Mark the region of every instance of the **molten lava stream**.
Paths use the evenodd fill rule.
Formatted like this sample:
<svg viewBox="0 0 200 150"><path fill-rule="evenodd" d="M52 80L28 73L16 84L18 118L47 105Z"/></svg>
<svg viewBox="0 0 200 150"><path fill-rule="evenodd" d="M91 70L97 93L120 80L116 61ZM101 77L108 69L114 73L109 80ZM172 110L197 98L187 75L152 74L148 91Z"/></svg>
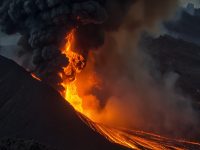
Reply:
<svg viewBox="0 0 200 150"><path fill-rule="evenodd" d="M64 87L65 91L61 93L66 100L79 112L83 113L82 105L82 101L81 97L79 97L76 84L76 78L75 80L76 74L81 72L85 65L85 59L80 54L76 53L73 49L74 35L74 31L76 30L72 30L72 32L66 37L67 41L67 43L62 51L66 56L69 60L69 63L67 67L65 68L64 69L64 74L61 73L61 77L63 77L63 81L62 86Z"/></svg>
<svg viewBox="0 0 200 150"><path fill-rule="evenodd" d="M36 74L31 73L31 76L35 79L39 81L41 81L41 79L35 75Z"/></svg>
<svg viewBox="0 0 200 150"><path fill-rule="evenodd" d="M80 118L88 125L94 130L98 132L110 141L114 143L116 143L122 145L131 149L145 149L162 150L171 149L178 150L195 149L200 149L200 144L198 143L188 142L186 141L174 140L156 135L139 131L135 131L127 129L118 129L110 127L107 126L102 124L96 123L89 119L91 115L95 115L94 114L90 114L86 111L84 111L83 106L83 99L79 96L77 86L76 75L82 71L85 65L85 60L83 56L79 54L73 49L73 45L75 38L74 39L74 34L75 30L71 30L73 31L66 37L67 42L65 46L62 51L66 56L69 60L69 65L65 68L64 69L64 73L60 73L60 75L63 80L62 85L65 89L65 91L61 93L66 100L74 107L77 112L80 112Z"/></svg>

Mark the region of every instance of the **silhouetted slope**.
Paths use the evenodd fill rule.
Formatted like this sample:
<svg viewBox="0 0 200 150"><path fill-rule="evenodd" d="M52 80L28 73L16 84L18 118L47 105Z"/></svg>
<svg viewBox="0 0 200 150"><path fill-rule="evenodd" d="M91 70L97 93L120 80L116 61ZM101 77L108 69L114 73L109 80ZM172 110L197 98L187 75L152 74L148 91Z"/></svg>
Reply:
<svg viewBox="0 0 200 150"><path fill-rule="evenodd" d="M0 76L0 138L13 138L30 140L30 139L57 149L70 150L122 150L123 148L117 145L113 144L109 142L103 137L91 129L84 123L81 120L71 106L55 91L44 83L38 81L33 79L26 71L17 65L13 62L0 56L0 69L1 67Z"/></svg>
<svg viewBox="0 0 200 150"><path fill-rule="evenodd" d="M55 150L55 149L50 148L38 143L33 141L34 140L23 140L19 139L21 140L17 139L19 140L15 139L4 139L0 141L0 150Z"/></svg>

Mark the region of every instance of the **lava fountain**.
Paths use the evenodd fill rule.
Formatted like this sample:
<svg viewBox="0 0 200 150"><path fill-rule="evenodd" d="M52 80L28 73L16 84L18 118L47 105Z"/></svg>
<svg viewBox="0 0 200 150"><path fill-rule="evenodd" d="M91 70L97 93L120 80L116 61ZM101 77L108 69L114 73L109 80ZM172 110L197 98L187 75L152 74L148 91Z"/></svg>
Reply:
<svg viewBox="0 0 200 150"><path fill-rule="evenodd" d="M60 75L63 80L64 81L60 84L64 87L64 91L61 92L62 96L79 112L83 113L82 103L82 99L81 98L78 94L76 83L76 74L81 72L83 69L85 65L85 60L82 55L75 52L75 50L73 50L73 44L75 39L74 38L74 34L75 30L71 30L73 31L66 37L67 43L64 48L63 47L62 53L66 55L66 56L69 60L69 63L67 67L65 68L63 73L60 73Z"/></svg>

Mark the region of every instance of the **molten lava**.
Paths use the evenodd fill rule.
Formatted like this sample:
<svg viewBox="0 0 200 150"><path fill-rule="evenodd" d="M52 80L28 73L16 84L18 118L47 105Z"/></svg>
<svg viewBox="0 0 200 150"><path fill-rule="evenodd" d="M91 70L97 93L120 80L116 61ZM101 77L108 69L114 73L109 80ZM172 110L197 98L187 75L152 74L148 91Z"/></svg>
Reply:
<svg viewBox="0 0 200 150"><path fill-rule="evenodd" d="M31 73L31 76L35 79L39 81L41 81L41 79L35 75L36 74Z"/></svg>
<svg viewBox="0 0 200 150"><path fill-rule="evenodd" d="M90 71L77 79L77 77L83 70L86 65L86 62L83 56L74 48L75 38L74 33L75 35L75 30L72 30L66 38L66 44L62 50L62 53L69 59L69 63L67 67L63 68L63 72L59 73L59 74L62 79L61 85L64 87L64 91L60 91L61 95L73 106L78 113L81 119L89 126L95 131L99 133L110 141L124 146L131 149L152 149L156 150L169 149L179 150L194 149L200 149L200 144L198 143L190 142L182 140L175 140L167 138L157 135L140 131L135 131L128 129L119 129L108 126L104 124L105 120L112 117L113 113L111 108L107 113L99 114L98 107L99 106L98 101L93 95L88 94L88 89L97 85L98 79L93 78L91 69L89 69ZM32 73L32 77L40 81L41 80ZM86 67L92 68L89 63Z"/></svg>
<svg viewBox="0 0 200 150"><path fill-rule="evenodd" d="M81 97L79 97L76 84L76 74L81 72L85 65L85 60L81 54L76 53L73 47L74 39L75 41L74 34L75 30L71 30L73 31L66 37L67 43L62 51L62 53L66 55L66 56L69 60L69 63L67 67L65 68L64 69L64 73L62 73L60 74L63 80L62 85L64 88L65 89L64 92L62 92L63 97L79 112L83 113L82 105L82 101Z"/></svg>
<svg viewBox="0 0 200 150"><path fill-rule="evenodd" d="M74 47L75 39L75 30L72 30L66 38L66 44L62 50L62 53L66 55L69 60L69 64L59 76L63 79L61 84L64 88L64 91L59 91L62 95L75 109L78 113L80 117L86 124L112 142L119 144L131 149L152 149L156 150L167 149L181 150L192 149L200 149L200 143L189 142L182 140L175 140L159 136L159 135L152 134L140 131L135 131L127 129L119 129L110 127L103 124L103 120L96 122L96 120L99 116L95 114L98 110L88 111L88 109L97 108L98 103L94 103L97 101L93 95L85 96L79 93L80 89L77 87L81 87L86 90L89 86L94 86L96 81L91 79L92 83L88 82L84 77L82 82L78 84L77 75L81 73L86 65L86 62L83 56L76 51ZM86 98L88 102L93 104L87 104L86 110L83 103ZM109 110L109 116L112 115L112 110ZM38 79L33 74L32 77ZM87 108L91 106L93 108ZM88 77L88 73L86 76ZM82 86L79 85L82 84Z"/></svg>

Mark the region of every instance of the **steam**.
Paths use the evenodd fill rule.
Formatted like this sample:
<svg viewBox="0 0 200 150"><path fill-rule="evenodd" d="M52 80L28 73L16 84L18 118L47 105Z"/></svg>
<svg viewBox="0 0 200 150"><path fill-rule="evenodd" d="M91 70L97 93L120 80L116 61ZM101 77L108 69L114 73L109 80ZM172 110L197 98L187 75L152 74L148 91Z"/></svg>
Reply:
<svg viewBox="0 0 200 150"><path fill-rule="evenodd" d="M91 116L95 121L106 123L110 125L120 126L148 131L154 131L154 133L160 133L165 135L177 137L194 136L198 130L197 119L196 113L192 107L190 98L179 91L175 86L176 82L180 76L173 72L169 72L163 76L156 69L156 65L150 56L142 51L138 46L138 42L142 31L155 31L154 28L161 21L167 19L178 3L174 1L165 1L163 6L161 1L150 1L155 5L150 5L148 1L143 1L141 0L136 3L125 17L122 26L116 31L107 33L104 45L98 52L92 53L92 59L88 61L88 65L78 79L81 81L91 80L93 84L90 82L86 82L87 87L80 87L82 96L84 99L85 106L88 111L95 115ZM96 72L95 74L91 72Z"/></svg>
<svg viewBox="0 0 200 150"><path fill-rule="evenodd" d="M134 48L136 52L132 53L121 51L119 55L114 54L108 55L111 57L102 57L98 62L98 69L97 67L98 77L103 81L99 83L101 88L93 93L96 97L97 101L103 101L105 107L101 107L99 112L97 112L94 119L101 122L107 122L107 124L112 125L124 126L128 128L138 129L166 135L168 136L183 137L186 135L189 137L196 135L198 130L197 117L195 112L191 104L191 99L182 93L181 93L174 87L179 75L173 72L170 72L163 76L157 71L153 61L149 56ZM100 113L99 118L95 117ZM105 97L101 96L106 93Z"/></svg>

